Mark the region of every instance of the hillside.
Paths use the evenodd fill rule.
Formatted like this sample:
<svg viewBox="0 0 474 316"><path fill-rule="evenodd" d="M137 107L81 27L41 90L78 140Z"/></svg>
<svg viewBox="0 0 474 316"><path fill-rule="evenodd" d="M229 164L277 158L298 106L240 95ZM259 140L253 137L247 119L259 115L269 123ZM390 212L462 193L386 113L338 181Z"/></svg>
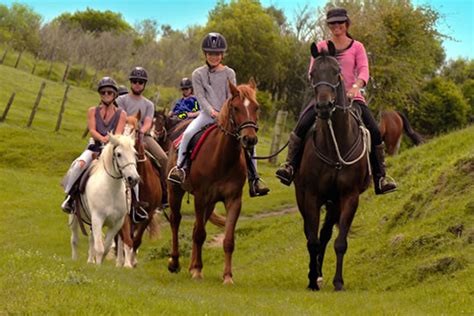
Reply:
<svg viewBox="0 0 474 316"><path fill-rule="evenodd" d="M168 274L166 265L170 242L169 227L163 218L162 237L156 241L145 240L139 255L139 267L133 271L117 269L111 261L100 267L86 265L86 239L82 238L79 262L71 262L66 215L58 208L63 196L58 182L70 163L82 150L86 143L81 137L85 124L85 112L88 106L95 105L98 99L93 91L73 88L66 109L63 129L58 133L53 132L64 86L48 81L33 127L29 130L25 126L42 79L8 67L0 66L0 85L0 111L14 89L18 94L6 122L0 123L0 247L0 313L123 314L280 314L355 314L446 315L473 314L474 206L474 126L439 137L388 160L388 170L401 187L398 192L375 198L371 187L362 197L349 242L349 247L345 260L344 274L347 292L333 294L331 282L335 269L333 248L329 245L324 270L327 286L317 293L305 291L308 260L301 216L296 212L266 217L259 215L295 205L293 188L282 187L272 176L275 168L264 162L259 165L272 191L268 197L250 199L245 193L242 217L237 226L236 249L234 253L234 287L221 286L223 259L222 247L208 242L204 250L204 281L192 281L186 270L189 258L192 221L187 216L182 226L182 271L177 275ZM262 154L268 152L269 138L263 134L259 150ZM221 232L216 228L208 225L208 241Z"/></svg>

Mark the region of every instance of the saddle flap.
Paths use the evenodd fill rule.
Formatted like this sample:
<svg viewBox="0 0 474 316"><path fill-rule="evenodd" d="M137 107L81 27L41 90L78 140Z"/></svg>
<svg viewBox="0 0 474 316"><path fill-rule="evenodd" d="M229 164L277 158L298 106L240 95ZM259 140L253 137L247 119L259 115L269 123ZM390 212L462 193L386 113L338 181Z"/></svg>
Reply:
<svg viewBox="0 0 474 316"><path fill-rule="evenodd" d="M217 126L216 124L210 124L205 126L192 136L190 141L189 142L187 150L187 156L189 156L191 160L195 159L199 151L199 150L207 137ZM173 144L177 150L181 142L183 135L182 133L177 139L173 141Z"/></svg>
<svg viewBox="0 0 474 316"><path fill-rule="evenodd" d="M92 168L95 164L97 161L98 160L94 160L90 165L83 173L80 178L79 187L79 193L84 193L87 182L90 176L90 173Z"/></svg>

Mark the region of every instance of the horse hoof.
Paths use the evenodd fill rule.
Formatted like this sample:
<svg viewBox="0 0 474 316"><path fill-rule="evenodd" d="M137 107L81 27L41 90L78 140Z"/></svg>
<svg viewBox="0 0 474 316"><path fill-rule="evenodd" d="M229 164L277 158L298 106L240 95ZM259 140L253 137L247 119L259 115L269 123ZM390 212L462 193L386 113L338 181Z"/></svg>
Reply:
<svg viewBox="0 0 474 316"><path fill-rule="evenodd" d="M224 277L224 279L223 284L226 285L233 285L234 283L232 277L228 276Z"/></svg>
<svg viewBox="0 0 474 316"><path fill-rule="evenodd" d="M344 289L343 285L335 285L335 289L334 289L336 292L345 291L345 287Z"/></svg>
<svg viewBox="0 0 474 316"><path fill-rule="evenodd" d="M308 285L307 290L314 291L319 291L320 289L317 284L318 283L314 283L312 282Z"/></svg>
<svg viewBox="0 0 474 316"><path fill-rule="evenodd" d="M318 277L317 280L317 284L319 288L322 288L324 285L323 277Z"/></svg>
<svg viewBox="0 0 474 316"><path fill-rule="evenodd" d="M203 276L202 271L195 269L193 269L192 271L191 269L192 279L199 280L203 279Z"/></svg>
<svg viewBox="0 0 474 316"><path fill-rule="evenodd" d="M180 270L179 262L175 262L172 258L169 258L168 263L168 268L169 272L174 273L178 273Z"/></svg>

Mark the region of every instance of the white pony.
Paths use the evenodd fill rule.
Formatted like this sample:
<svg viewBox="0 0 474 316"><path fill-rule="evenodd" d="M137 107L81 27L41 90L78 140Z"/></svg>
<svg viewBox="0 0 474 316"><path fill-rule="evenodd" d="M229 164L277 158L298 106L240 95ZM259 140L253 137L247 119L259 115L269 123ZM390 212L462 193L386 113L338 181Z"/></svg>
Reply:
<svg viewBox="0 0 474 316"><path fill-rule="evenodd" d="M89 178L84 191L80 196L81 204L81 217L86 221L90 222L92 232L89 238L89 248L88 263L101 264L111 247L114 237L122 226L129 207L126 190L126 183L132 188L139 180L134 145L134 139L129 136L109 134L109 142L103 150L98 160L94 161L92 167ZM75 214L70 214L69 221L72 233L71 237L72 259L77 259L77 247L79 231L79 223ZM108 228L104 243L102 233L103 225Z"/></svg>

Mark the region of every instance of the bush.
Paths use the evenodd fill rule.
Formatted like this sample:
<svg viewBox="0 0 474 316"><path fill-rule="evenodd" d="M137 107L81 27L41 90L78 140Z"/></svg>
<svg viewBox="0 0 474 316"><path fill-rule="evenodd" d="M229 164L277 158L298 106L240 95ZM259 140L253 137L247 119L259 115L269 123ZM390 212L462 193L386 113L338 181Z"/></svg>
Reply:
<svg viewBox="0 0 474 316"><path fill-rule="evenodd" d="M427 83L420 95L420 103L412 109L411 115L416 129L423 133L430 134L435 134L447 131L464 126L468 121L469 106L465 100L459 87L455 85L452 81L437 77Z"/></svg>

